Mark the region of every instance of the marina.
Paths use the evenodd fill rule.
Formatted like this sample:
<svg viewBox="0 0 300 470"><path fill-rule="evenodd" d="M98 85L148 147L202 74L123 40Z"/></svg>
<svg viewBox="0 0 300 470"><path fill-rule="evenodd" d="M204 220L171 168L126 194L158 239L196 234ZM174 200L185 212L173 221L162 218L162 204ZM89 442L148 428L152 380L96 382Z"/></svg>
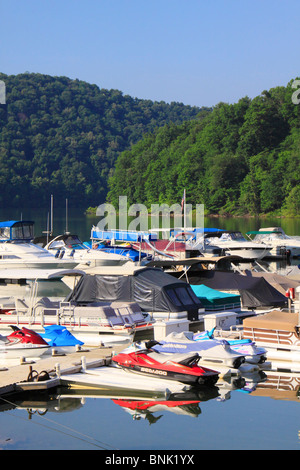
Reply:
<svg viewBox="0 0 300 470"><path fill-rule="evenodd" d="M218 371L218 378L215 384L208 386L194 385L164 378L158 378L156 373L141 374L121 369L113 358L130 350L130 345L114 343L106 346L81 344L65 350L53 346L49 352L40 357L20 357L16 359L2 360L0 364L0 407L3 426L0 437L3 448L44 449L85 449L126 450L175 449L297 449L299 445L298 431L300 370L298 359L290 361L280 357L251 361L249 351L251 344L237 345L241 348L237 353L229 336L229 332L236 334L239 330L231 327L240 315L250 324L256 318L243 308L244 297L237 292L226 294L211 288L199 289L197 283L194 292L207 304L198 311L197 318L178 315L169 318L158 316L153 324L147 329L134 332L134 340L141 350L148 354L148 348L155 348L154 343L168 341L167 346L180 348L195 341L196 332L203 334L215 326L214 337L199 341L199 355L203 356L197 365ZM226 337L220 338L217 331L226 319ZM285 285L279 294L285 297L286 307L290 304L284 294ZM173 356L174 350L164 350L163 354ZM150 338L153 343L145 347L143 342ZM181 360L186 355L176 353L176 360ZM78 301L83 292L79 289L76 293ZM157 350L155 357L160 359L162 352ZM297 291L293 301L297 310ZM264 347L261 343L254 338L257 347ZM264 306L257 318L265 311L270 311ZM193 331L186 337L191 323ZM279 428L285 428L284 437ZM172 287L182 285L176 281ZM108 270L103 265L99 271ZM225 360L225 349L229 355ZM209 345L209 352L203 353ZM244 359L235 362L240 356ZM20 421L17 427L12 424ZM113 265L111 273L117 268ZM280 295L276 301L281 302Z"/></svg>

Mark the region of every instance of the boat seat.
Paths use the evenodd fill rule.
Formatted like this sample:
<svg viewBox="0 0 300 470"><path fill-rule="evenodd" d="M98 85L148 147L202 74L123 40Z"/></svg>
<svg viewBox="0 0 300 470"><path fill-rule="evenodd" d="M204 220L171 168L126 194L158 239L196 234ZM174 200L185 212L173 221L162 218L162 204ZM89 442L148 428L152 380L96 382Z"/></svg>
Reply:
<svg viewBox="0 0 300 470"><path fill-rule="evenodd" d="M0 335L0 346L10 343L12 343L6 338L8 337L4 336Z"/></svg>
<svg viewBox="0 0 300 470"><path fill-rule="evenodd" d="M55 302L51 301L48 297L43 297L37 301L34 307L34 311L36 315L43 315L41 314L48 315L54 315L56 314L59 307L59 302Z"/></svg>
<svg viewBox="0 0 300 470"><path fill-rule="evenodd" d="M194 356L199 356L198 354L194 352L186 353L187 354L181 353L169 355L155 352L150 352L149 356L161 363L165 363L170 361L172 362L176 362L181 363L186 360L189 359Z"/></svg>

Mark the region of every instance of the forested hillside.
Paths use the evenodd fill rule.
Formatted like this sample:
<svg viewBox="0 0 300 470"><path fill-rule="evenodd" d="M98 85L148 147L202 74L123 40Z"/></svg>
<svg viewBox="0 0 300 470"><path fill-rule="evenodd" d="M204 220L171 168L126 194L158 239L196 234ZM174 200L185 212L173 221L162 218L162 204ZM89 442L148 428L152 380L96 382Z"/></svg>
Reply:
<svg viewBox="0 0 300 470"><path fill-rule="evenodd" d="M300 104L295 104L292 100L292 96L295 92L291 82L285 87L277 87L264 92L252 100L246 97L231 105L222 103L216 106L212 112L201 112L197 119L177 125L169 124L153 133L149 133L144 139L133 146L131 150L124 151L118 158L114 174L110 180L110 191L107 198L114 204L118 204L118 195L127 195L129 203L145 203L149 208L152 203L180 203L184 188L186 188L187 202L193 205L203 203L207 214L245 214L280 213L286 215L300 215Z"/></svg>
<svg viewBox="0 0 300 470"><path fill-rule="evenodd" d="M0 204L7 207L18 206L37 206L49 203L49 195L54 193L56 205L65 204L65 198L69 199L70 204L85 207L101 204L105 200L107 193L107 182L119 154L141 139L146 132L152 132L158 127L172 122L177 124L195 117L199 113L199 108L176 103L169 104L133 98L117 90L98 89L100 87L78 80L72 80L66 77L55 77L39 74L26 73L14 76L0 74L0 78L6 85L6 105L0 105L0 181L1 185Z"/></svg>

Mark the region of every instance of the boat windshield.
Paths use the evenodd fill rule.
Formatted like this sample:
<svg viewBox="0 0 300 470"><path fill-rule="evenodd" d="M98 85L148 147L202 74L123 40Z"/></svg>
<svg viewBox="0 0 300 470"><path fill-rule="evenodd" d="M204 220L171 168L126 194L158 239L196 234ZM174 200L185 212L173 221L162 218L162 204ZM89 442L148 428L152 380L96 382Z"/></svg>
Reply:
<svg viewBox="0 0 300 470"><path fill-rule="evenodd" d="M287 236L284 234L280 232L273 233L267 234L258 234L254 237L254 241L257 242L262 242L268 240L282 240L287 239Z"/></svg>
<svg viewBox="0 0 300 470"><path fill-rule="evenodd" d="M223 233L220 239L221 240L227 240L242 241L246 241L241 232L232 232L228 233Z"/></svg>
<svg viewBox="0 0 300 470"><path fill-rule="evenodd" d="M34 226L32 222L25 222L19 221L21 222L16 222L12 225L9 225L0 227L0 239L5 240L12 240L10 241L17 240L30 240L34 238Z"/></svg>

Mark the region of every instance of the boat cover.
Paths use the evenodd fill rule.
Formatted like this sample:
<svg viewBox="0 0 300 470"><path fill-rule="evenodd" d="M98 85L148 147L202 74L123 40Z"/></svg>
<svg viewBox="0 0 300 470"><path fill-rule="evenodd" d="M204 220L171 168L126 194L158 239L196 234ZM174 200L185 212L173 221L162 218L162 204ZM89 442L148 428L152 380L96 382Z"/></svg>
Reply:
<svg viewBox="0 0 300 470"><path fill-rule="evenodd" d="M142 310L150 312L178 312L187 311L190 317L197 314L198 319L198 309L203 309L201 302L194 293L189 284L183 281L179 280L157 268L146 268L135 271L133 274L127 276L115 274L116 275L96 274L91 275L87 274L81 278L75 288L69 295L66 300L74 302L77 304L86 304L97 301L114 301L137 302Z"/></svg>
<svg viewBox="0 0 300 470"><path fill-rule="evenodd" d="M203 284L211 288L222 291L238 291L241 297L241 301L244 308L250 308L267 307L271 306L276 307L283 307L287 305L287 298L271 285L267 282L265 278L258 278L250 276L245 276L238 273L210 270L200 272L196 277L190 277L190 283L193 285Z"/></svg>
<svg viewBox="0 0 300 470"><path fill-rule="evenodd" d="M250 276L258 278L263 277L270 284L276 289L284 295L289 288L293 288L296 289L299 285L299 281L294 280L286 276L283 276L276 273L255 272L251 272Z"/></svg>
<svg viewBox="0 0 300 470"><path fill-rule="evenodd" d="M76 338L68 331L66 327L59 325L50 325L45 327L44 326L45 333L41 334L44 340L51 346L70 346L83 345L84 343Z"/></svg>
<svg viewBox="0 0 300 470"><path fill-rule="evenodd" d="M261 315L257 315L252 317L246 318L243 321L243 328L253 328L273 330L280 330L284 331L295 332L295 328L298 324L298 313L294 313L284 312L275 310Z"/></svg>
<svg viewBox="0 0 300 470"><path fill-rule="evenodd" d="M240 295L237 295L229 293L222 292L211 288L202 284L198 285L190 285L196 295L200 300L203 306L207 309L212 308L216 308L221 306L225 308L227 304L231 309L233 304L236 306L240 306Z"/></svg>
<svg viewBox="0 0 300 470"><path fill-rule="evenodd" d="M206 351L211 349L222 344L229 344L225 341L221 340L217 341L213 339L209 339L201 341L197 341L193 340L193 332L172 332L157 344L151 347L156 351L162 353L170 354L170 353L174 354L186 352L198 352L201 356L201 351Z"/></svg>

